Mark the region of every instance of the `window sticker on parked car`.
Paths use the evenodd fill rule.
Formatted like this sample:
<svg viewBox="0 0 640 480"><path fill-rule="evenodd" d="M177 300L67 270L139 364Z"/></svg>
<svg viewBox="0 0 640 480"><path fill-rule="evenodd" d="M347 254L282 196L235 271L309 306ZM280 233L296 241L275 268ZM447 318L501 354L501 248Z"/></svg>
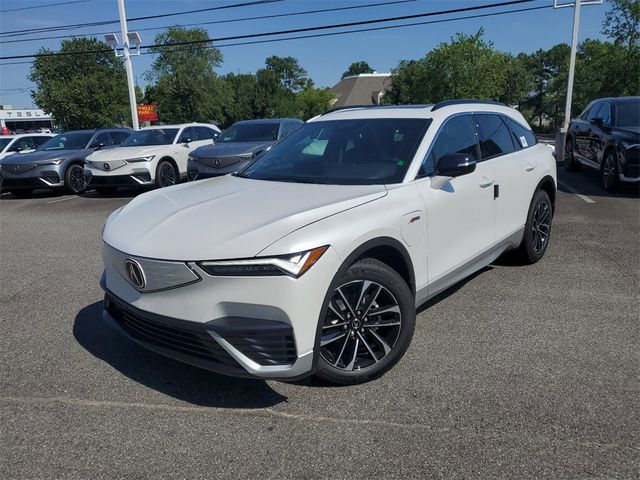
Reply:
<svg viewBox="0 0 640 480"><path fill-rule="evenodd" d="M522 147L524 148L528 147L528 143L525 136L520 136L519 139Z"/></svg>
<svg viewBox="0 0 640 480"><path fill-rule="evenodd" d="M327 140L314 139L309 145L302 150L302 154L307 155L320 156L324 155L324 152L329 141Z"/></svg>

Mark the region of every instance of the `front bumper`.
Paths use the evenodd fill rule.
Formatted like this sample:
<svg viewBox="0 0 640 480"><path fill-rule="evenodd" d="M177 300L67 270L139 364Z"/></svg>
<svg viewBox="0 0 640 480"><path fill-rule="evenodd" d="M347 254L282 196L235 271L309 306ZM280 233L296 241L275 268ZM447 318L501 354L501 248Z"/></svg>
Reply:
<svg viewBox="0 0 640 480"><path fill-rule="evenodd" d="M3 190L26 189L47 188L54 189L64 187L64 176L62 171L51 166L47 166L35 167L22 173L14 173L11 169L12 165L3 165L0 171L0 185Z"/></svg>
<svg viewBox="0 0 640 480"><path fill-rule="evenodd" d="M154 183L150 172L148 169L141 168L129 174L109 174L103 171L85 167L85 175L88 187L132 187L150 185Z"/></svg>
<svg viewBox="0 0 640 480"><path fill-rule="evenodd" d="M250 159L240 161L224 167L213 167L206 165L199 160L189 159L187 166L187 173L189 181L191 181L217 177L237 172L246 166L250 161Z"/></svg>
<svg viewBox="0 0 640 480"><path fill-rule="evenodd" d="M297 280L287 276L265 277L211 277L192 262L186 263L201 279L186 285L143 293L135 289L124 276L120 263L131 258L146 268L145 259L132 257L105 246L105 273L101 281L106 294L104 317L137 342L145 347L183 362L227 375L277 379L294 379L306 376L313 372L314 354L318 322L326 291L340 262L336 253L330 248L311 269ZM167 262L167 268L174 268L177 262Z"/></svg>

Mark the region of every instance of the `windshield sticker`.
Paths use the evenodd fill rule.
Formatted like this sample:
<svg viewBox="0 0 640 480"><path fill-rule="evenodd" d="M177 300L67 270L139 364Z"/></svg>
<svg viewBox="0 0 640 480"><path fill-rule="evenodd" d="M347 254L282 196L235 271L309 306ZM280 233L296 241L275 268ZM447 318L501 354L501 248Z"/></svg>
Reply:
<svg viewBox="0 0 640 480"><path fill-rule="evenodd" d="M519 139L522 146L524 148L528 147L528 143L525 136L520 136Z"/></svg>

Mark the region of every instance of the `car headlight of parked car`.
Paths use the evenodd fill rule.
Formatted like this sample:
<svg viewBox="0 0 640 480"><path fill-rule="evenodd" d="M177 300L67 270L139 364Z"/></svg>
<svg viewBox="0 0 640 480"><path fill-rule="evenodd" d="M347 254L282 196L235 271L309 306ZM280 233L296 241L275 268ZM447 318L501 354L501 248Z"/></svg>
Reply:
<svg viewBox="0 0 640 480"><path fill-rule="evenodd" d="M310 250L293 254L280 256L231 260L202 261L197 263L207 274L214 276L270 276L287 275L298 278L313 266L325 252L328 248L328 245Z"/></svg>
<svg viewBox="0 0 640 480"><path fill-rule="evenodd" d="M35 165L38 166L59 165L66 159L62 158L58 158L58 159L47 160L43 161L35 162Z"/></svg>
<svg viewBox="0 0 640 480"><path fill-rule="evenodd" d="M150 156L139 157L128 159L127 160L128 163L144 162L148 162L152 161L155 157L155 155L148 155Z"/></svg>

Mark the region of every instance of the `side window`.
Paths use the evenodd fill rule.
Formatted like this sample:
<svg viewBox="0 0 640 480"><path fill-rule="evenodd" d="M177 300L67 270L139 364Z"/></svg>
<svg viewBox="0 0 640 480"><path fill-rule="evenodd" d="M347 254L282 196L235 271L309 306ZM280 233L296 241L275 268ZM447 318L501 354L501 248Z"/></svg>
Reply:
<svg viewBox="0 0 640 480"><path fill-rule="evenodd" d="M14 152L18 152L18 151L35 149L36 147L33 140L33 137L25 137L17 139L9 150L9 151Z"/></svg>
<svg viewBox="0 0 640 480"><path fill-rule="evenodd" d="M100 134L99 134L92 143L92 145L97 145L101 144L104 146L108 146L113 145L113 143L110 132L105 132Z"/></svg>
<svg viewBox="0 0 640 480"><path fill-rule="evenodd" d="M178 143L187 143L191 141L195 141L197 140L197 136L194 129L191 127L187 127L189 128L185 128L180 136Z"/></svg>
<svg viewBox="0 0 640 480"><path fill-rule="evenodd" d="M431 150L425 159L421 167L418 176L424 176L429 175L435 172L437 167L438 161L445 155L451 153L463 153L468 155L478 161L478 155L476 135L470 115L460 115L447 120L441 128L436 138L432 144Z"/></svg>
<svg viewBox="0 0 640 480"><path fill-rule="evenodd" d="M214 137L214 133L212 129L205 127L196 127L194 128L198 136L198 140L204 140L213 139Z"/></svg>
<svg viewBox="0 0 640 480"><path fill-rule="evenodd" d="M500 116L495 114L476 114L474 117L476 123L478 134L482 161L502 155L512 153L515 149L511 133Z"/></svg>
<svg viewBox="0 0 640 480"><path fill-rule="evenodd" d="M39 136L41 137L33 137L36 148L43 144L44 143L52 137Z"/></svg>
<svg viewBox="0 0 640 480"><path fill-rule="evenodd" d="M118 145L121 143L131 135L127 132L117 131L116 132L112 132L111 135L113 139L113 143L114 145Z"/></svg>
<svg viewBox="0 0 640 480"><path fill-rule="evenodd" d="M583 120L587 120L589 113L594 106L594 104L589 104L585 109L579 116L579 118Z"/></svg>
<svg viewBox="0 0 640 480"><path fill-rule="evenodd" d="M601 108L598 113L598 117L602 118L604 122L604 125L610 125L612 124L611 119L612 121L611 114L611 107L609 103L603 103Z"/></svg>
<svg viewBox="0 0 640 480"><path fill-rule="evenodd" d="M510 129L514 136L516 145L520 148L527 148L532 146L536 144L537 140L533 132L510 118L507 118L506 121Z"/></svg>
<svg viewBox="0 0 640 480"><path fill-rule="evenodd" d="M587 121L591 121L592 119L600 116L600 112L601 108L604 105L601 103L597 103L593 105L593 107L587 112L586 119Z"/></svg>

